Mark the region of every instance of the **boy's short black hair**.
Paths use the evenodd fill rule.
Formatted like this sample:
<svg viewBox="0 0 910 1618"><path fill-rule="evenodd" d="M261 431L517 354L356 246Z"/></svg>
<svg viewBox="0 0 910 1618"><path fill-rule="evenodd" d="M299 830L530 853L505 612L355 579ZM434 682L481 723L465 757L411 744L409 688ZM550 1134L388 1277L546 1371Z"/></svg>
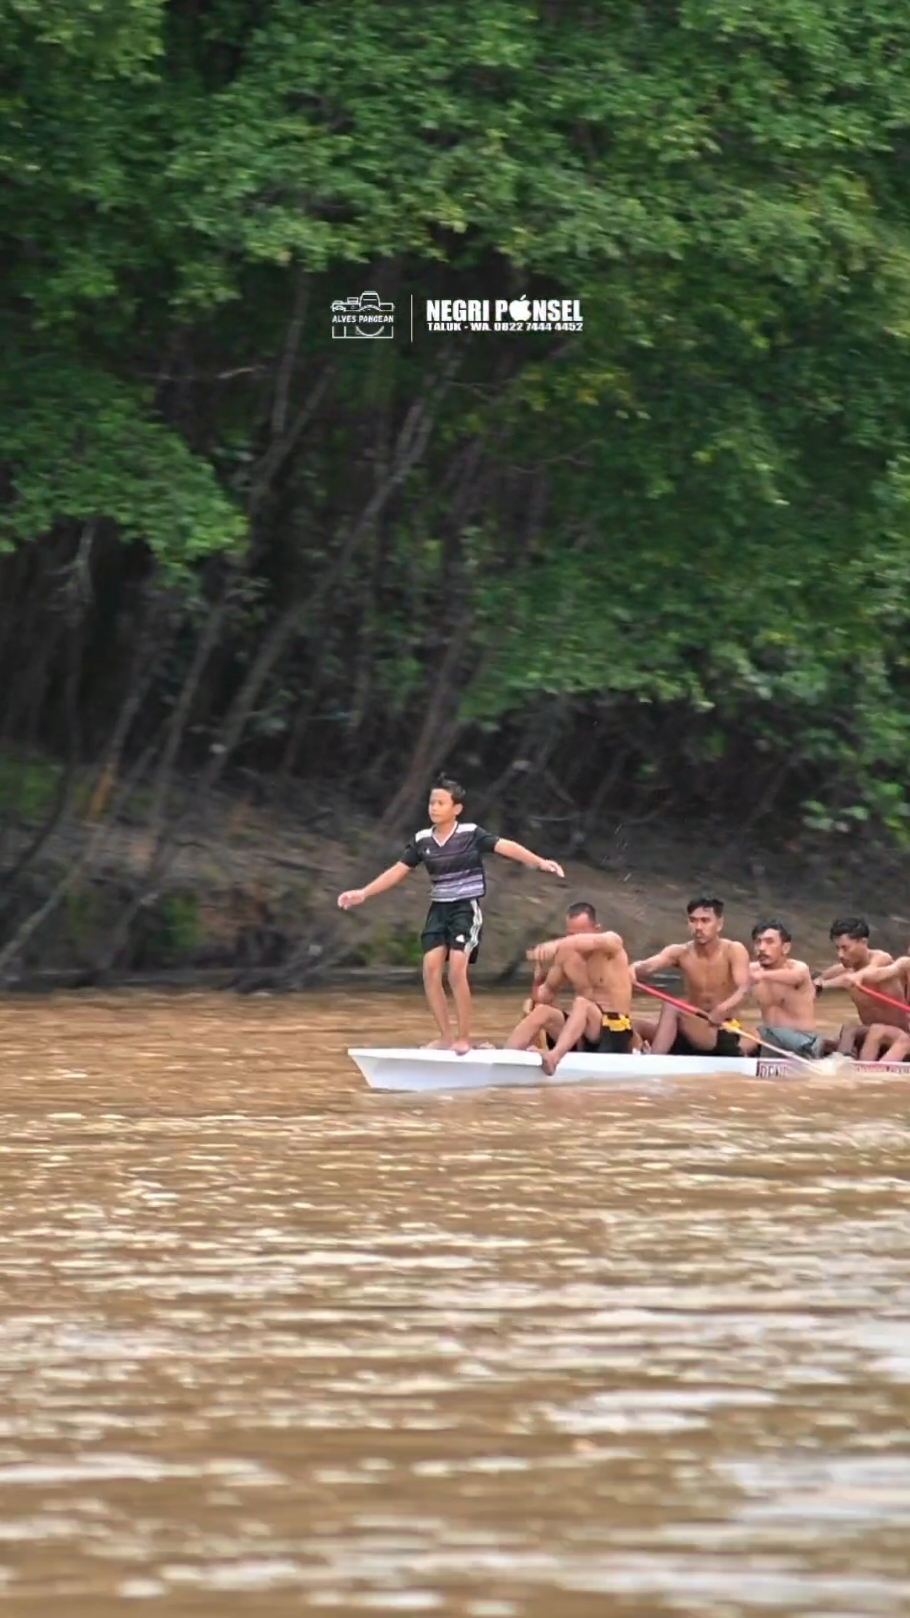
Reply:
<svg viewBox="0 0 910 1618"><path fill-rule="evenodd" d="M431 790L437 789L447 791L451 796L454 802L464 806L466 799L465 790L457 780L445 774L441 774L436 777Z"/></svg>
<svg viewBox="0 0 910 1618"><path fill-rule="evenodd" d="M770 930L776 931L784 943L792 943L792 934L783 922L775 918L771 918L757 922L752 930L751 936L754 941L764 932Z"/></svg>
<svg viewBox="0 0 910 1618"><path fill-rule="evenodd" d="M687 915L691 916L697 909L711 909L717 917L722 917L724 913L724 902L716 896L703 896L691 898L686 908Z"/></svg>
<svg viewBox="0 0 910 1618"><path fill-rule="evenodd" d="M566 915L569 919L582 915L588 915L592 923L596 925L596 911L594 905L587 901L580 901L572 904L567 908Z"/></svg>
<svg viewBox="0 0 910 1618"><path fill-rule="evenodd" d="M829 938L834 942L838 937L845 936L855 940L869 939L870 929L866 919L859 917L836 918L832 924L829 933Z"/></svg>

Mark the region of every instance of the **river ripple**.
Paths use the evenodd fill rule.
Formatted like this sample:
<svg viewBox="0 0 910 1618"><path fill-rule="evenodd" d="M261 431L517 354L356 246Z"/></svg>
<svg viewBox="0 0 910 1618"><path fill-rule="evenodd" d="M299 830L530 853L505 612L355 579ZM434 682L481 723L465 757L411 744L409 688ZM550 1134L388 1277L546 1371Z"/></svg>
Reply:
<svg viewBox="0 0 910 1618"><path fill-rule="evenodd" d="M530 1091L413 1099L369 1094L343 1054L347 1043L425 1038L416 999L358 994L272 1000L200 996L81 996L0 1006L3 1084L0 1189L0 1601L15 1612L97 1618L130 1610L176 1615L424 1612L480 1618L781 1614L839 1618L910 1613L910 1087L895 1081L838 1084L687 1081L649 1089ZM491 1035L509 1026L515 1004L487 998L482 1016Z"/></svg>

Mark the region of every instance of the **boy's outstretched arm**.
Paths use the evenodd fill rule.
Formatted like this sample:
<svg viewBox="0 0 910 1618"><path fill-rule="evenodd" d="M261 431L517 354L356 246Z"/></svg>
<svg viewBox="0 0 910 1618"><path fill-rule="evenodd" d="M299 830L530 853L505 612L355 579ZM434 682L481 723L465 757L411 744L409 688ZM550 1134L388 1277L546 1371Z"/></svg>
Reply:
<svg viewBox="0 0 910 1618"><path fill-rule="evenodd" d="M347 890L340 895L337 902L339 907L345 910L361 905L364 901L389 889L398 883L409 874L412 868L406 863L400 861L384 871L365 887L359 889Z"/></svg>
<svg viewBox="0 0 910 1618"><path fill-rule="evenodd" d="M494 852L498 855L508 858L541 871L564 878L564 870L556 861L543 859L522 845L509 839L499 838L496 842Z"/></svg>

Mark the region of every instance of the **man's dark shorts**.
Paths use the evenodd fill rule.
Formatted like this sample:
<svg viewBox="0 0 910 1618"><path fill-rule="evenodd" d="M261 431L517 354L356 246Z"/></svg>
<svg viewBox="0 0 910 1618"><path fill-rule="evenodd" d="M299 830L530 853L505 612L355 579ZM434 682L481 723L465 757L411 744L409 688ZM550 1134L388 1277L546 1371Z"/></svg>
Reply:
<svg viewBox="0 0 910 1618"><path fill-rule="evenodd" d="M630 1019L610 1014L604 1013L599 1038L590 1041L584 1034L574 1048L579 1054L630 1054L633 1048L633 1031ZM545 1039L549 1049L553 1049L557 1041L548 1033Z"/></svg>
<svg viewBox="0 0 910 1618"><path fill-rule="evenodd" d="M605 1012L602 1017L602 1024L598 1038L593 1041L584 1036L579 1044L579 1050L591 1054L629 1054L633 1047L633 1032L631 1020L627 1017Z"/></svg>
<svg viewBox="0 0 910 1618"><path fill-rule="evenodd" d="M746 1054L741 1045L740 1036L729 1029L720 1028L717 1032L716 1043L712 1049L706 1050L693 1044L682 1031L678 1032L668 1054L675 1056L684 1056L741 1057Z"/></svg>
<svg viewBox="0 0 910 1618"><path fill-rule="evenodd" d="M468 954L470 964L477 960L482 932L482 914L479 902L473 899L447 901L433 901L430 906L421 936L423 954L440 947L445 947L448 954L462 952Z"/></svg>
<svg viewBox="0 0 910 1618"><path fill-rule="evenodd" d="M627 1057L631 1050L631 1026L630 1019L609 1015L605 1011L598 1039L590 1039L584 1034L575 1046L575 1051L586 1057ZM554 1048L555 1040L551 1033L546 1035L548 1050Z"/></svg>

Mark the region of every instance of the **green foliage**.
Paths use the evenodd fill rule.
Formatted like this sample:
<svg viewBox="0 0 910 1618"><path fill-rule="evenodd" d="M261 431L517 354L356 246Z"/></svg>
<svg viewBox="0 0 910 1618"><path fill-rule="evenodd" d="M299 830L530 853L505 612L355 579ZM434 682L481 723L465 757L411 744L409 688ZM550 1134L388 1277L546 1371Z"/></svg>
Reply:
<svg viewBox="0 0 910 1618"><path fill-rule="evenodd" d="M0 0L5 79L0 98L0 224L8 269L0 312L7 362L0 380L0 546L41 545L45 535L99 521L182 575L203 557L242 546L254 489L257 576L231 623L236 664L213 695L213 722L289 599L318 601L248 723L261 761L273 762L305 710L307 768L355 772L365 755L399 756L419 722L433 676L453 638L463 653L452 680L461 720L483 739L556 702L602 717L606 761L618 734L652 735L661 714L680 741L677 759L736 772L739 746L791 766L811 824L833 830L861 826L863 812L902 836L910 729L907 639L910 580L910 169L910 13L878 0L688 0L644 7L635 0L442 0L421 12L399 0L366 0L340 15L336 0L215 0L201 10L180 0ZM317 593L381 481L398 434L439 370L442 345L331 343L329 302L367 284L397 299L522 292L580 297L586 324L577 339L460 339L458 384L440 404L426 453L362 536L324 602ZM297 438L275 449L329 365L333 381ZM630 768L662 768L650 740Z"/></svg>
<svg viewBox="0 0 910 1618"><path fill-rule="evenodd" d="M134 76L142 73L147 62L160 54L163 0L119 0L115 5L105 0L4 0L0 8L0 40L8 52L20 51L31 55L31 65L37 72L60 62L73 65L95 83L114 75Z"/></svg>
<svg viewBox="0 0 910 1618"><path fill-rule="evenodd" d="M367 941L358 947L357 956L359 964L373 967L420 968L422 956L420 938L413 928L380 924L371 933Z"/></svg>
<svg viewBox="0 0 910 1618"><path fill-rule="evenodd" d="M193 893L170 893L163 897L158 907L159 918L162 925L163 939L166 948L178 958L189 954L199 945L201 934L198 899Z"/></svg>
<svg viewBox="0 0 910 1618"><path fill-rule="evenodd" d="M0 50L4 56L5 88L0 97L0 231L6 244L6 299L0 305L4 358L0 387L0 451L9 479L8 497L0 509L0 548L36 538L62 523L108 519L126 540L142 538L166 566L178 570L207 551L237 547L246 532L241 515L218 486L209 463L157 415L147 298L156 301L155 280L171 273L157 243L156 184L166 103L162 0L0 0Z"/></svg>
<svg viewBox="0 0 910 1618"><path fill-rule="evenodd" d="M57 795L61 773L61 766L44 760L24 759L9 754L0 756L0 813L14 814L27 821L37 819L46 814Z"/></svg>
<svg viewBox="0 0 910 1618"><path fill-rule="evenodd" d="M179 569L209 551L238 547L244 533L243 519L218 487L210 465L191 453L183 439L155 418L140 392L59 352L32 361L7 351L11 364L0 376L0 415L11 422L3 444L14 496L6 510L0 509L0 544L37 538L63 519L84 522L97 516L114 522L123 540L142 539L167 568ZM26 394L29 408L18 413L15 403Z"/></svg>

